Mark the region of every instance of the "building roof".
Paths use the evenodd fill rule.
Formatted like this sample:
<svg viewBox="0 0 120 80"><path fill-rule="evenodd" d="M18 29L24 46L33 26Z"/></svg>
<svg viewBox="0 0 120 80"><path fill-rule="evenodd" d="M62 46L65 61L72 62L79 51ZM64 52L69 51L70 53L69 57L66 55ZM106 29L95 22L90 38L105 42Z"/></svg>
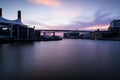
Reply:
<svg viewBox="0 0 120 80"><path fill-rule="evenodd" d="M120 22L120 19L115 19L117 20L114 20L111 22L115 21Z"/></svg>
<svg viewBox="0 0 120 80"><path fill-rule="evenodd" d="M13 20L9 20L2 17L0 17L0 23L13 24L24 25L21 21L20 19Z"/></svg>

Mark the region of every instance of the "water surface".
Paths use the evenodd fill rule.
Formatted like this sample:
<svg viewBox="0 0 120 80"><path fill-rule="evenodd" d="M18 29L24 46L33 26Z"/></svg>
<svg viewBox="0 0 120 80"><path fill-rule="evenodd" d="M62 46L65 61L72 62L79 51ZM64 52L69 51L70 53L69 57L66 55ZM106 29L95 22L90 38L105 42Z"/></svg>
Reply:
<svg viewBox="0 0 120 80"><path fill-rule="evenodd" d="M60 79L61 80L65 79L66 80L80 80L78 79L87 80L85 79L89 80L93 79L99 80L97 79L106 80L111 79L116 80L120 79L119 74L120 76L120 42L118 41L104 41L90 40L70 39L65 39L61 41L36 42L32 43L26 43L28 44L23 43L3 44L0 45L0 62L1 68L0 66L2 76L1 79L6 80L13 80L14 78L17 80L17 79L24 80L29 80L31 79L36 80L36 79L43 80L47 80L45 79L51 80L55 79L56 80Z"/></svg>

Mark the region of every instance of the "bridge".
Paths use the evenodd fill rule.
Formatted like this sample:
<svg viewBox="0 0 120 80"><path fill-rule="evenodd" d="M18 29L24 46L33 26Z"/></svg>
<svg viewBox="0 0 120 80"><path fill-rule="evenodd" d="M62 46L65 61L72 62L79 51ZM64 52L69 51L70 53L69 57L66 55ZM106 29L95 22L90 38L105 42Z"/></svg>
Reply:
<svg viewBox="0 0 120 80"><path fill-rule="evenodd" d="M74 32L81 33L89 33L94 31L84 30L59 30L55 29L57 30L53 29L38 29L40 30L35 30L37 35L39 36L37 37L41 36L41 34L42 32L44 36L45 35L48 33L50 34L53 33L51 34L56 35L57 31L59 33L62 33L63 36L65 32L66 33Z"/></svg>
<svg viewBox="0 0 120 80"><path fill-rule="evenodd" d="M54 30L50 29L39 29L41 30L36 30L36 31L49 32L92 32L94 31L86 30L59 30L55 29L57 30L53 29Z"/></svg>

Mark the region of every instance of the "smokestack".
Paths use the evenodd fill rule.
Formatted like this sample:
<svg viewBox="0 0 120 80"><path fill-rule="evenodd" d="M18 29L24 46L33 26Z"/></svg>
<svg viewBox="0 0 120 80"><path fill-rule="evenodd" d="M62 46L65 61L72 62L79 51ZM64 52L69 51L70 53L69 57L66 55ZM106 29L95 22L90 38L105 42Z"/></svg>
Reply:
<svg viewBox="0 0 120 80"><path fill-rule="evenodd" d="M21 19L21 11L18 11L18 19L22 20Z"/></svg>
<svg viewBox="0 0 120 80"><path fill-rule="evenodd" d="M2 8L0 8L0 17L2 17Z"/></svg>

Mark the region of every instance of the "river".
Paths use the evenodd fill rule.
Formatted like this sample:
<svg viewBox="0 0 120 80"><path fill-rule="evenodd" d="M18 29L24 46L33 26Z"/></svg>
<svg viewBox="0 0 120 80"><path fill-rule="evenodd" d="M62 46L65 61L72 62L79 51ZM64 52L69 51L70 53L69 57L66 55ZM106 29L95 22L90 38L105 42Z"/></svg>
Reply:
<svg viewBox="0 0 120 80"><path fill-rule="evenodd" d="M29 43L20 43L4 44L0 44L0 70L1 75L0 80L31 80L29 79L38 80L36 79L43 80L81 80L79 79L86 80L120 80L120 42L118 41L107 41L91 40L71 39L65 39L61 41L45 41Z"/></svg>

